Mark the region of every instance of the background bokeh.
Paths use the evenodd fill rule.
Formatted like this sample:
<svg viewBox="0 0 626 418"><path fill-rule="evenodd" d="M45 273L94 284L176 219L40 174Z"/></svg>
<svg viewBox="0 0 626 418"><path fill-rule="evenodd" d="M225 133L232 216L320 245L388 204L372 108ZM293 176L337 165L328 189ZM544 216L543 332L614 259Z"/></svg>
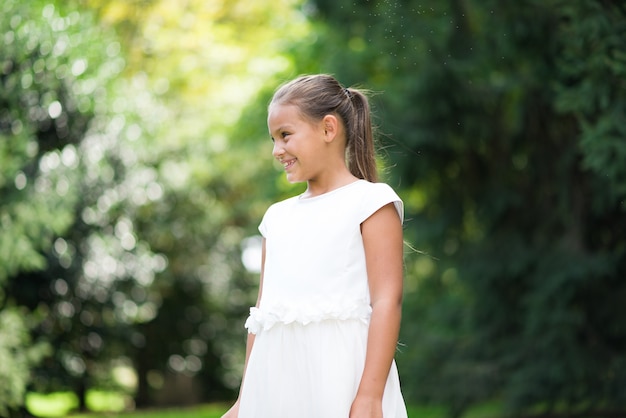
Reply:
<svg viewBox="0 0 626 418"><path fill-rule="evenodd" d="M491 404L498 415L607 416L626 411L626 6L620 2L596 0L528 0L509 2L490 0L276 0L268 2L249 0L4 0L0 6L0 416L23 416L28 394L72 393L79 409L87 409L90 392L101 391L122 395L126 409L228 401L236 396L244 357L244 318L255 299L257 285L258 223L269 203L300 192L303 186L288 184L273 160L266 125L266 105L277 84L303 73L332 73L345 85L371 89L383 178L405 199L406 272L403 322L397 358L405 395L410 404L439 405L455 417L478 405Z"/></svg>

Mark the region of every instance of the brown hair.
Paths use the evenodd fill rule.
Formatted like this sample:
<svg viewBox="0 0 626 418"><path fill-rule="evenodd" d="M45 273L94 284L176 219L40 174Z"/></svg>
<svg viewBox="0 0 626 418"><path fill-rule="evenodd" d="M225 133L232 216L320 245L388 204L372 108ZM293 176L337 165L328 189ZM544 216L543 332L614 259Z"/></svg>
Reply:
<svg viewBox="0 0 626 418"><path fill-rule="evenodd" d="M344 88L334 77L325 74L301 76L280 86L275 93L270 104L289 104L297 106L304 116L314 121L320 121L325 115L332 114L338 116L344 124L346 135L348 168L352 174L358 178L374 182L378 179L375 156L373 133L368 98L363 90L352 88Z"/></svg>

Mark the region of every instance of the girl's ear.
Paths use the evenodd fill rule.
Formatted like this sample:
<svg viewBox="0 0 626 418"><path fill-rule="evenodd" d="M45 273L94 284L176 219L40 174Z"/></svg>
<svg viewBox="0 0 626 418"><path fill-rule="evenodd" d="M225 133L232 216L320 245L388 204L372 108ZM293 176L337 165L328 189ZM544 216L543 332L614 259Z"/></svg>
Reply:
<svg viewBox="0 0 626 418"><path fill-rule="evenodd" d="M333 141L336 137L338 132L339 122L336 116L332 115L326 115L322 120L325 136L325 141L329 143Z"/></svg>

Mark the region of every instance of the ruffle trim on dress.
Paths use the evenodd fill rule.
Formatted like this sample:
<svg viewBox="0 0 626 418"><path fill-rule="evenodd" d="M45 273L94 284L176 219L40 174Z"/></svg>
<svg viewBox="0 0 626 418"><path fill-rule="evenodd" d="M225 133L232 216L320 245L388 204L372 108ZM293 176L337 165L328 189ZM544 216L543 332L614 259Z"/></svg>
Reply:
<svg viewBox="0 0 626 418"><path fill-rule="evenodd" d="M245 323L245 327L249 333L256 334L261 331L267 331L277 324L282 324L299 323L303 325L332 319L339 320L358 319L368 325L372 310L370 305L365 302L355 302L348 304L344 302L335 304L302 304L297 306L275 305L260 308L250 307L250 314Z"/></svg>

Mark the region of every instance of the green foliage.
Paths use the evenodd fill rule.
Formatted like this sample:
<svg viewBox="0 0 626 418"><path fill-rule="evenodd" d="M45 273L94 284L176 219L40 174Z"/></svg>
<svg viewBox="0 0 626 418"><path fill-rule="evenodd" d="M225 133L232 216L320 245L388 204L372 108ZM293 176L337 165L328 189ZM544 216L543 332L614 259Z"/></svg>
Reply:
<svg viewBox="0 0 626 418"><path fill-rule="evenodd" d="M28 330L33 326L27 323L29 318L24 309L9 307L0 311L0 363L2 367L0 371L0 416L6 416L9 410L20 407L25 396L25 391L31 377L31 368L45 355L49 352L49 345L43 342L33 344Z"/></svg>
<svg viewBox="0 0 626 418"><path fill-rule="evenodd" d="M0 95L0 190L2 197L0 205L0 217L3 233L0 239L0 283L21 270L35 270L45 267L45 258L40 251L48 251L53 237L65 231L73 221L76 201L75 179L72 173L78 164L76 144L82 138L96 102L103 93L95 89L104 78L115 74L111 68L101 68L93 58L96 48L89 43L99 35L77 14L60 17L52 4L24 3L11 0L3 3L0 26L4 44L0 57L2 65L2 89Z"/></svg>
<svg viewBox="0 0 626 418"><path fill-rule="evenodd" d="M70 38L57 37L53 25L71 26L69 21L54 21L53 8L47 10L47 18L33 16L37 7L12 1L3 2L0 31L3 35L3 47L0 54L2 87L0 95L0 191L2 198L0 205L0 217L3 233L0 239L0 284L21 269L41 269L46 263L39 250L49 247L52 236L63 231L72 221L72 205L76 200L66 177L68 159L61 160L61 150L65 144L76 141L76 132L85 123L74 103L63 100L74 77L70 70L72 59L63 54L70 46ZM45 156L43 168L38 167L38 161ZM47 24L36 26L37 20L44 20ZM55 131L63 139L57 141Z"/></svg>
<svg viewBox="0 0 626 418"><path fill-rule="evenodd" d="M2 232L0 236L0 304L2 351L2 380L3 388L0 409L16 409L22 405L24 393L31 380L33 368L39 363L50 344L31 344L30 331L42 321L35 322L31 313L38 305L39 290L34 282L27 279L26 272L35 272L49 267L47 254L52 253L56 237L66 232L75 219L75 207L79 198L77 187L79 181L76 170L79 165L79 144L103 93L98 88L104 79L112 77L119 62L112 60L104 67L93 58L100 54L96 41L100 35L89 22L76 13L61 17L52 4L40 2L19 2L11 0L2 3L0 17L1 46L0 51L0 221ZM33 304L24 304L15 288L35 299Z"/></svg>
<svg viewBox="0 0 626 418"><path fill-rule="evenodd" d="M617 202L623 204L626 194L626 169L623 162L626 158L626 148L624 144L626 129L621 121L626 117L626 102L623 97L626 86L626 55L623 50L623 34L626 29L623 6L590 1L581 1L563 8L562 13L562 37L558 46L562 52L557 60L559 81L556 87L555 107L558 112L573 115L576 119L581 130L579 144L583 160L582 168L595 174L594 186L606 189L604 194L609 200L596 202L600 211L610 210Z"/></svg>
<svg viewBox="0 0 626 418"><path fill-rule="evenodd" d="M319 17L338 30L328 34L322 67L349 83L354 79L384 93L375 99L384 135L382 141L396 183L407 204L406 238L425 253L407 257L407 292L402 339L406 346L398 356L407 397L446 403L454 416L460 414L470 405L492 398L503 399L506 412L525 413L621 410L626 403L624 396L626 337L624 309L626 261L625 221L626 145L623 120L626 101L624 54L626 14L624 7L593 0L506 3L491 1L450 2L401 1L375 2L317 1Z"/></svg>

